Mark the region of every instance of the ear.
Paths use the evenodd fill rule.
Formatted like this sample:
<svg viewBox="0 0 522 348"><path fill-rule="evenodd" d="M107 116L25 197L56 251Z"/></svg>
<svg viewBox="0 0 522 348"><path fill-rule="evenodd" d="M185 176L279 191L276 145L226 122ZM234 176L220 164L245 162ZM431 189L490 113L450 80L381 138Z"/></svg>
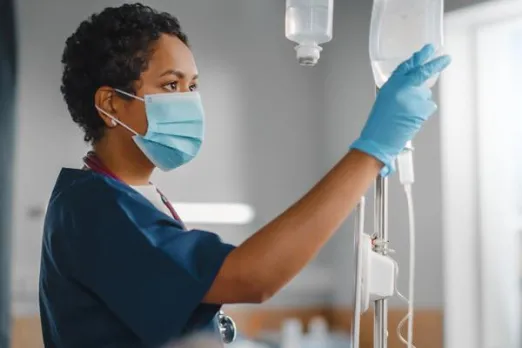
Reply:
<svg viewBox="0 0 522 348"><path fill-rule="evenodd" d="M98 110L99 117L103 120L107 127L112 128L116 126L117 122L110 117L105 114L106 113L118 119L118 110L121 109L121 99L116 97L117 92L112 88L104 86L98 89L95 94L94 98L95 106L100 109L104 111L105 113Z"/></svg>

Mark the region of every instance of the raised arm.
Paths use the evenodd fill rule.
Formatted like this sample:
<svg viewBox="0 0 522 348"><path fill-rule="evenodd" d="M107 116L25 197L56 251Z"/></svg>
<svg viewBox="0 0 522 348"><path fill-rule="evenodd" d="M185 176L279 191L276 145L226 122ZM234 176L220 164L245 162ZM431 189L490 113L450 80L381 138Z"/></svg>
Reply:
<svg viewBox="0 0 522 348"><path fill-rule="evenodd" d="M288 282L314 257L350 214L360 198L369 187L380 171L383 176L392 172L394 159L404 147L407 141L411 140L419 130L424 122L436 111L436 105L431 99L431 90L421 85L431 77L441 72L450 62L449 57L441 57L426 63L434 53L433 47L426 46L407 61L400 65L387 83L382 88L359 139L352 145L352 149L314 188L277 218L265 226L227 256L204 300L208 303L228 303L263 302L279 290Z"/></svg>

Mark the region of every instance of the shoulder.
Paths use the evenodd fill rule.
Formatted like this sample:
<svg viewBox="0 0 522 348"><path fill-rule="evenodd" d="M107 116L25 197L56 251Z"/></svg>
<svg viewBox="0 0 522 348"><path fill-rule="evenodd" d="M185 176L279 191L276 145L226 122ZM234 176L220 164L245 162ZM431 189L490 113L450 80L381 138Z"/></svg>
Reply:
<svg viewBox="0 0 522 348"><path fill-rule="evenodd" d="M154 210L150 203L138 192L126 184L107 176L90 171L64 168L60 173L55 184L47 209L47 215L58 214L62 215L66 213L70 216L75 216L83 214L87 214L101 218L111 216L108 214L127 208L136 206L136 208L145 212L149 210Z"/></svg>
<svg viewBox="0 0 522 348"><path fill-rule="evenodd" d="M87 225L93 227L94 222L99 227L110 222L117 223L126 220L136 220L134 215L140 215L140 220L144 217L155 219L155 210L143 196L127 185L111 178L89 171L70 169L63 169L58 177L47 208L46 228L55 231L63 229L70 235L75 233L84 232ZM88 231L93 234L96 231Z"/></svg>
<svg viewBox="0 0 522 348"><path fill-rule="evenodd" d="M49 207L64 204L69 205L78 200L83 201L88 197L95 198L105 198L116 197L123 194L132 196L135 192L130 187L118 181L103 175L90 171L65 168L61 170L54 187L49 204Z"/></svg>
<svg viewBox="0 0 522 348"><path fill-rule="evenodd" d="M65 235L66 239L74 238L80 239L85 238L90 240L94 238L107 239L107 232L112 238L127 237L134 232L147 235L164 227L181 228L178 223L158 210L141 194L126 184L94 172L70 169L64 169L59 175L48 206L45 227L46 233Z"/></svg>

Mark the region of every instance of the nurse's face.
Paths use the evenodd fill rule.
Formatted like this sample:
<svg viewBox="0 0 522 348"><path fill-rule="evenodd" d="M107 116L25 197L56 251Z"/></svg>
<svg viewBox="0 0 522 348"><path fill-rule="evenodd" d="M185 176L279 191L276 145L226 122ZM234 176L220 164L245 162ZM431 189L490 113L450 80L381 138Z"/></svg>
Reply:
<svg viewBox="0 0 522 348"><path fill-rule="evenodd" d="M181 40L174 36L168 35L162 35L156 43L154 47L154 52L149 62L147 70L142 73L140 80L136 84L135 88L137 97L143 97L144 95L162 93L181 93L197 90L198 72L192 52ZM117 113L116 117L121 121L143 136L147 130L147 121L144 102L134 99L129 100L117 97L118 101ZM129 138L133 135L122 127L114 127L116 131L120 132L122 136Z"/></svg>

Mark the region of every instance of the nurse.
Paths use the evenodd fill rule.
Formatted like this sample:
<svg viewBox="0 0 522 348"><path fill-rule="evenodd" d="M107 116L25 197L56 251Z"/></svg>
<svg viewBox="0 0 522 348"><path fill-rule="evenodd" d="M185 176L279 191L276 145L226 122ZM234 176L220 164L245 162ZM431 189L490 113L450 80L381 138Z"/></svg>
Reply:
<svg viewBox="0 0 522 348"><path fill-rule="evenodd" d="M69 348L94 347L158 347L193 333L219 334L226 326L228 318L219 312L222 304L241 303L260 303L270 298L295 276L318 252L340 226L379 173L386 175L393 172L393 160L436 109L430 90L422 86L423 82L449 65L448 56L432 60L433 47L427 46L401 65L380 92L363 131L344 157L310 192L238 247L223 243L212 231L187 230L169 202L149 180L154 169L169 171L184 165L197 155L203 140L204 117L201 98L198 92L198 70L187 39L175 17L139 4L127 4L116 8L108 8L84 21L67 41L62 60L63 65L62 92L72 118L84 131L84 139L92 145L92 151L85 156L83 168L62 170L51 195L44 230L40 284L40 307L45 347Z"/></svg>

